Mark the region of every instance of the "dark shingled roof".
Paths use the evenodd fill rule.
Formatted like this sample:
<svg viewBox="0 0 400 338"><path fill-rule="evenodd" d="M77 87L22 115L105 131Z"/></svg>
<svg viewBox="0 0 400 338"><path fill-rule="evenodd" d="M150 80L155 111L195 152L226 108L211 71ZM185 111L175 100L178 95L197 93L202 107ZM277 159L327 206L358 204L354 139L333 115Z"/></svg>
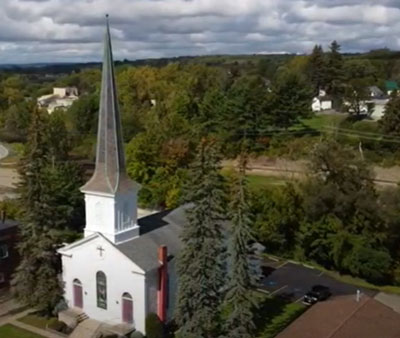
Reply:
<svg viewBox="0 0 400 338"><path fill-rule="evenodd" d="M114 194L120 191L127 191L135 188L135 183L127 176L126 172L120 118L115 81L111 39L108 18L104 42L104 52L102 76L102 86L100 100L97 146L96 163L95 171L91 179L80 189L84 192L97 192L109 194Z"/></svg>
<svg viewBox="0 0 400 338"><path fill-rule="evenodd" d="M276 337L279 338L396 338L400 337L400 315L376 300L363 295L358 303L356 300L356 295L350 296L340 296L327 301L321 302L314 305Z"/></svg>
<svg viewBox="0 0 400 338"><path fill-rule="evenodd" d="M183 226L186 221L185 211L185 207L180 207L172 211L167 211L161 212L145 217L138 219L141 235L129 241L116 245L119 250L145 271L150 271L159 267L158 256L158 248L162 245L166 245L168 249L168 255L176 256L180 250L181 246L180 234Z"/></svg>
<svg viewBox="0 0 400 338"><path fill-rule="evenodd" d="M16 221L7 219L3 222L0 221L0 233L3 229L4 230L18 226L19 223Z"/></svg>

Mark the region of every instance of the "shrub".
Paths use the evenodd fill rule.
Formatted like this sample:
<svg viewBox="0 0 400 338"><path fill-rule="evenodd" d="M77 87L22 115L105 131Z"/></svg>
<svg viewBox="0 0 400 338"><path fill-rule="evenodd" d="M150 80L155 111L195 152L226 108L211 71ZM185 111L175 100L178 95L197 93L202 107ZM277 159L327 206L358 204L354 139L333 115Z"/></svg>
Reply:
<svg viewBox="0 0 400 338"><path fill-rule="evenodd" d="M150 313L146 318L146 334L147 338L163 338L163 331L164 329L163 324L159 318L155 313Z"/></svg>
<svg viewBox="0 0 400 338"><path fill-rule="evenodd" d="M291 304L286 307L283 313L273 318L272 320L259 337L266 338L273 338L284 329L305 311L305 308L297 304Z"/></svg>
<svg viewBox="0 0 400 338"><path fill-rule="evenodd" d="M144 338L144 336L141 332L137 331L136 331L132 333L131 333L129 337L130 338Z"/></svg>

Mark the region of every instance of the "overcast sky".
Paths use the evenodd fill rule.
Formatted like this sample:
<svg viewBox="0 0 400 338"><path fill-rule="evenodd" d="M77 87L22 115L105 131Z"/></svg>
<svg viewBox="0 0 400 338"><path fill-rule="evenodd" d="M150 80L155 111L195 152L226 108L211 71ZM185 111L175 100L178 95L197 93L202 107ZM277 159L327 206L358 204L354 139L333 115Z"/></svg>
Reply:
<svg viewBox="0 0 400 338"><path fill-rule="evenodd" d="M400 0L0 0L0 63L64 62L69 61L98 61L101 57L101 43L104 30L104 14L110 14L116 59L137 59L153 57L234 53L244 53L309 52L316 42L326 47L333 39L339 40L345 51L367 51L371 49L386 47L400 50Z"/></svg>

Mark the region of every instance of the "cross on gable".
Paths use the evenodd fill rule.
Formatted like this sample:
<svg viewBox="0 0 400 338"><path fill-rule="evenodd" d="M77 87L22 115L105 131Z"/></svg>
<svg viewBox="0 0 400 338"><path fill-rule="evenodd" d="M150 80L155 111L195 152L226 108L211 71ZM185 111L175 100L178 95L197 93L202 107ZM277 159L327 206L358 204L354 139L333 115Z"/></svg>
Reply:
<svg viewBox="0 0 400 338"><path fill-rule="evenodd" d="M98 250L99 250L100 257L102 257L103 251L105 251L105 248L104 250L102 246L98 246L97 249Z"/></svg>

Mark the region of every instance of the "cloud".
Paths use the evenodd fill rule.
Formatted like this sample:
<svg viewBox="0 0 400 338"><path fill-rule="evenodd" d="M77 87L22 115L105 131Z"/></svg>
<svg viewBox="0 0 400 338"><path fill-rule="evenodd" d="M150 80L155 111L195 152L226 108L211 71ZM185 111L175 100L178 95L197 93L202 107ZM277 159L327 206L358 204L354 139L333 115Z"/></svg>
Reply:
<svg viewBox="0 0 400 338"><path fill-rule="evenodd" d="M400 48L400 1L396 0L244 0L236 1L226 0L45 0L0 0L0 63L50 62L99 60L101 56L101 43L104 30L104 14L110 13L116 58L136 59L141 58L218 53L307 52L317 43L326 46L334 39L338 40L346 51L362 51L380 47Z"/></svg>

